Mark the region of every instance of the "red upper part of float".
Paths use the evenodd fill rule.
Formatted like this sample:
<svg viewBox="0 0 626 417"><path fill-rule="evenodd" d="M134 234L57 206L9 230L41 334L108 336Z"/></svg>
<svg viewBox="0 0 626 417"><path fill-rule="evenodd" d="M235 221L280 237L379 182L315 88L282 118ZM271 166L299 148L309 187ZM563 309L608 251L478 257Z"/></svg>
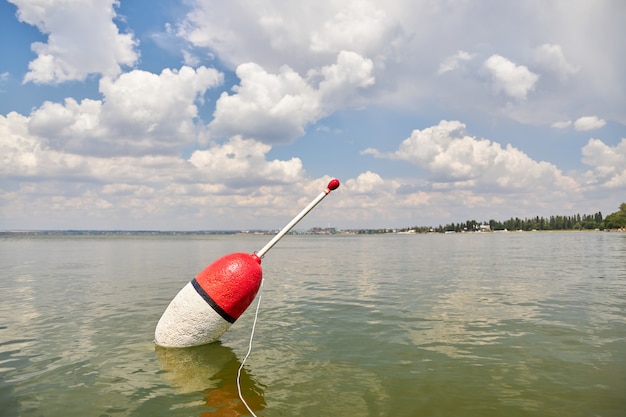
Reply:
<svg viewBox="0 0 626 417"><path fill-rule="evenodd" d="M329 183L327 187L330 191L334 190L338 188L340 184L340 181L337 179L332 179Z"/></svg>
<svg viewBox="0 0 626 417"><path fill-rule="evenodd" d="M237 319L253 301L261 284L262 276L261 259L254 254L242 253L233 253L217 259L196 276L197 282L211 299L232 318Z"/></svg>

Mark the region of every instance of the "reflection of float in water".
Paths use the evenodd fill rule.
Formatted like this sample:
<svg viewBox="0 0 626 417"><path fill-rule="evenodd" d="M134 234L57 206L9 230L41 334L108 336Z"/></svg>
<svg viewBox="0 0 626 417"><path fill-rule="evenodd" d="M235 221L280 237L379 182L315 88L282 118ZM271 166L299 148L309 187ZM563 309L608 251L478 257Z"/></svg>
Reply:
<svg viewBox="0 0 626 417"><path fill-rule="evenodd" d="M239 398L236 380L238 370L241 363L231 349L217 342L207 345L185 348L164 348L156 345L156 355L163 371L164 378L181 393L203 392L207 401L205 405L212 409L200 415L202 416L240 416L249 413ZM265 409L264 393L262 387L242 368L240 383L242 391L247 403L254 412Z"/></svg>

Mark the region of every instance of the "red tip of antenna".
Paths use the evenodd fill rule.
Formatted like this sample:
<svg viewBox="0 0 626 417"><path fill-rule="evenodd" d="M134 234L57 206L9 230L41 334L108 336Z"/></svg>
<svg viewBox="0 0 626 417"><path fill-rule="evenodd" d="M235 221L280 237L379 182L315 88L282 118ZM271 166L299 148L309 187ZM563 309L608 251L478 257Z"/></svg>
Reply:
<svg viewBox="0 0 626 417"><path fill-rule="evenodd" d="M340 181L337 179L332 179L328 184L327 188L332 191L338 188L340 184Z"/></svg>

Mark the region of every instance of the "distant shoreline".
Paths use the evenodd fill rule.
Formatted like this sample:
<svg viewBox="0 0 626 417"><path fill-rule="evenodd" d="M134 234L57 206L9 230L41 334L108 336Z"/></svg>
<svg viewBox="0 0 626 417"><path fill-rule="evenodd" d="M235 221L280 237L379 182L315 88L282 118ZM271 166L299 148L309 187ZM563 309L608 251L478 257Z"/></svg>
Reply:
<svg viewBox="0 0 626 417"><path fill-rule="evenodd" d="M155 230L0 230L0 235L84 235L226 235L243 233L241 231L233 230L215 230L179 231Z"/></svg>
<svg viewBox="0 0 626 417"><path fill-rule="evenodd" d="M196 230L190 231L146 230L0 230L0 236L122 236L173 236L186 235L190 236L213 235L275 235L278 230ZM410 232L400 229L349 229L345 230L325 231L322 232L298 230L288 232L293 235L363 235L386 234L411 235L446 234L486 234L556 232L626 232L626 229L596 229L534 230L504 230L482 231L466 231L456 232L452 231L442 232L437 231L419 232Z"/></svg>

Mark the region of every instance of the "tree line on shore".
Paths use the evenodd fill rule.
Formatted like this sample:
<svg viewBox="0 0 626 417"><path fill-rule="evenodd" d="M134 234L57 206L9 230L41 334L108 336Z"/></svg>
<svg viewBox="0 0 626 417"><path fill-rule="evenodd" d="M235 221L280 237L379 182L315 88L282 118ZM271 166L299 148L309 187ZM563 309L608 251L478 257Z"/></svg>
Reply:
<svg viewBox="0 0 626 417"><path fill-rule="evenodd" d="M523 219L516 217L503 221L492 220L480 222L473 220L468 220L464 222L447 224L436 227L424 227L416 226L404 229L402 231L414 231L418 233L439 232L439 233L450 232L468 232L486 230L496 231L499 230L520 230L524 231L543 230L603 230L622 229L626 228L626 203L621 203L619 211L610 214L605 217L600 212L590 215L555 215L547 218L539 216Z"/></svg>

